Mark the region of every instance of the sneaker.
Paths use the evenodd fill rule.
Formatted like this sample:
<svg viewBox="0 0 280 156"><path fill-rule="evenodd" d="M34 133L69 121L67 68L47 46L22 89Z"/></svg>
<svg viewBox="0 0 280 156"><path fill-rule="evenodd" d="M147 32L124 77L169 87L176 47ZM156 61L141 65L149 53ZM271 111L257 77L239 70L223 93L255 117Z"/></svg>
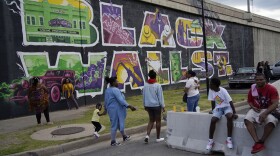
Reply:
<svg viewBox="0 0 280 156"><path fill-rule="evenodd" d="M94 132L93 135L97 138L101 137L100 136L97 132Z"/></svg>
<svg viewBox="0 0 280 156"><path fill-rule="evenodd" d="M42 126L44 124L42 123L38 123L37 126Z"/></svg>
<svg viewBox="0 0 280 156"><path fill-rule="evenodd" d="M53 122L47 122L47 125L53 125Z"/></svg>
<svg viewBox="0 0 280 156"><path fill-rule="evenodd" d="M120 146L121 144L120 143L115 141L111 141L111 146Z"/></svg>
<svg viewBox="0 0 280 156"><path fill-rule="evenodd" d="M129 141L130 140L130 136L129 135L125 135L124 137L123 135L123 141Z"/></svg>
<svg viewBox="0 0 280 156"><path fill-rule="evenodd" d="M164 138L163 138L156 139L156 142L159 142L164 141Z"/></svg>
<svg viewBox="0 0 280 156"><path fill-rule="evenodd" d="M147 135L144 140L145 143L147 144L149 140L149 136Z"/></svg>
<svg viewBox="0 0 280 156"><path fill-rule="evenodd" d="M233 144L231 139L227 139L226 142L226 144L229 149L233 149Z"/></svg>
<svg viewBox="0 0 280 156"><path fill-rule="evenodd" d="M265 147L263 143L255 143L253 147L252 146L251 154L254 154L259 152L265 149Z"/></svg>
<svg viewBox="0 0 280 156"><path fill-rule="evenodd" d="M206 150L211 150L213 147L215 143L213 142L215 141L210 141L210 139L206 147Z"/></svg>

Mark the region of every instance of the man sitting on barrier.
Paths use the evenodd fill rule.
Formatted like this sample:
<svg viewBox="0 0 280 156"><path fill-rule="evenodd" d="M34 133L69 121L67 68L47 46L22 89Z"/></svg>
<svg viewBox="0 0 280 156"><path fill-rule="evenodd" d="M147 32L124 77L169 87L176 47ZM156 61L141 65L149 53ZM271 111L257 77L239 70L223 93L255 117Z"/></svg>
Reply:
<svg viewBox="0 0 280 156"><path fill-rule="evenodd" d="M210 88L208 96L208 100L210 100L211 101L213 116L211 120L209 131L209 141L206 147L207 150L211 150L213 148L214 144L213 136L215 131L216 125L216 124L222 116L223 115L225 115L227 119L227 122L228 136L226 140L227 147L232 150L233 146L232 139L231 140L232 135L233 123L233 118L237 118L237 115L235 115L236 111L232 101L232 99L225 88L221 87L220 88L221 81L217 78L212 78L210 82Z"/></svg>
<svg viewBox="0 0 280 156"><path fill-rule="evenodd" d="M278 120L272 115L270 113L277 108L278 105L279 95L276 88L275 87L271 85L266 83L265 75L261 73L257 73L255 77L255 84L252 85L250 90L249 90L247 102L251 108L247 113L244 120L246 126L248 131L252 137L255 142L255 143L252 147L251 153L253 154L261 151L265 149L264 144L264 143L267 138L271 133L276 126L278 122ZM255 125L256 123L260 124L264 123L264 131L263 135L261 139L257 136Z"/></svg>

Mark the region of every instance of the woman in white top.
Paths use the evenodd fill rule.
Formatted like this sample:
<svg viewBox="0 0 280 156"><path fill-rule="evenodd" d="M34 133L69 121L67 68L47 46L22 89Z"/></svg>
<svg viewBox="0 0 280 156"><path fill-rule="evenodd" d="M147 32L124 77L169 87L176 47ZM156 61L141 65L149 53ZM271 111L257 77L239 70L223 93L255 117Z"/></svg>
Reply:
<svg viewBox="0 0 280 156"><path fill-rule="evenodd" d="M188 94L187 103L187 108L189 112L196 112L196 107L198 106L198 102L200 98L199 89L199 81L197 77L195 72L191 70L189 70L187 74L188 81L186 83L184 91Z"/></svg>

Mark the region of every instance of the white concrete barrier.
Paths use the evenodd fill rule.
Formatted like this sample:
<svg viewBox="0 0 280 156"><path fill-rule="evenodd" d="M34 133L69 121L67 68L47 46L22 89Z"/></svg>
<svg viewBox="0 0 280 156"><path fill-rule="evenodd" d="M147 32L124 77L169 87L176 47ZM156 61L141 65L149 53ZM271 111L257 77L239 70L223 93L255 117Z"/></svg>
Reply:
<svg viewBox="0 0 280 156"><path fill-rule="evenodd" d="M167 128L166 132L167 138L167 145L170 147L183 150L204 154L211 154L206 150L206 146L208 142L209 132L209 128L212 115L206 113L184 112L175 112L169 111L167 114ZM227 136L227 119L223 116L216 126L216 130L214 136L215 144L212 150L215 151L222 152L226 155L235 156L251 156L251 147L253 146L254 142L247 130L244 123L244 115L239 115L238 119L234 120L233 136L232 137L234 147L232 150L228 149L225 143ZM266 149L254 155L263 156L280 156L280 126L277 126L267 140L265 144ZM258 125L257 130L258 135L260 138L263 132L263 127Z"/></svg>

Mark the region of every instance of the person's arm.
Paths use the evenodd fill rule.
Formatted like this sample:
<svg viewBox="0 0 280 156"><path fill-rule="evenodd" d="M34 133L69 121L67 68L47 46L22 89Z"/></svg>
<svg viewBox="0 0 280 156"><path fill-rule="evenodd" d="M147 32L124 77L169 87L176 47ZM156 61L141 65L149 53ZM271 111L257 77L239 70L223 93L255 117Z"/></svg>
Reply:
<svg viewBox="0 0 280 156"><path fill-rule="evenodd" d="M215 101L211 101L212 112L215 108Z"/></svg>
<svg viewBox="0 0 280 156"><path fill-rule="evenodd" d="M264 121L270 113L278 107L278 99L274 99L276 100L272 100L272 105L269 106L266 110L267 111L265 111L259 115L259 120L260 122L264 122Z"/></svg>
<svg viewBox="0 0 280 156"><path fill-rule="evenodd" d="M276 88L272 86L270 87L272 88L269 88L268 92L270 92L269 96L270 95L269 97L266 97L271 99L271 103L273 103L262 113L261 113L259 117L260 117L260 122L262 122L266 119L268 115L278 107L279 101L279 94Z"/></svg>
<svg viewBox="0 0 280 156"><path fill-rule="evenodd" d="M188 92L191 86L191 79L187 80L184 90L185 93L189 93Z"/></svg>
<svg viewBox="0 0 280 156"><path fill-rule="evenodd" d="M113 92L114 96L119 103L120 104L126 107L126 108L130 108L133 112L134 111L137 109L133 106L128 104L126 100L124 98L120 90L118 89L114 89Z"/></svg>
<svg viewBox="0 0 280 156"><path fill-rule="evenodd" d="M158 88L157 95L158 93L157 97L158 95L159 102L163 112L165 112L165 108L164 99L162 87L159 85Z"/></svg>

